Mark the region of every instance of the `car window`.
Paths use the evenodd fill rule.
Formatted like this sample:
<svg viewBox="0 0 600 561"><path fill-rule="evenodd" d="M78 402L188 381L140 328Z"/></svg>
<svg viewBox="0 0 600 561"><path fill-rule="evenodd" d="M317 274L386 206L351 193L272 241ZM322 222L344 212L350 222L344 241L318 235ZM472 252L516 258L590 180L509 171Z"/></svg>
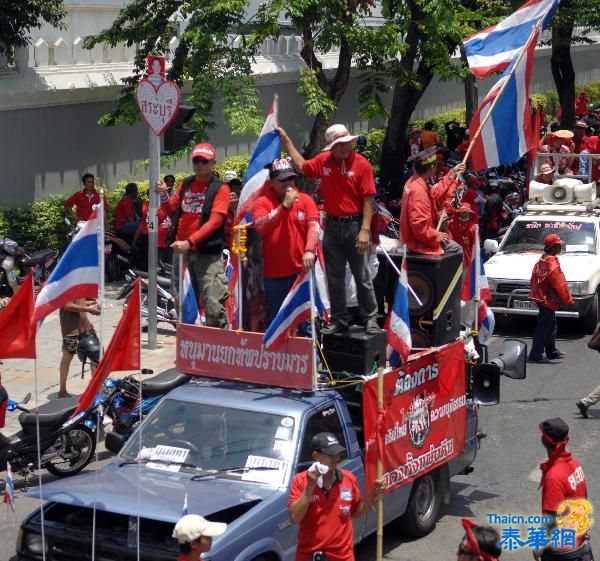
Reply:
<svg viewBox="0 0 600 561"><path fill-rule="evenodd" d="M300 463L308 462L312 462L312 456L311 443L313 436L321 432L329 432L335 435L340 443L347 448L347 444L344 435L341 422L337 411L336 406L332 405L313 414L308 421L302 443L300 458Z"/></svg>
<svg viewBox="0 0 600 561"><path fill-rule="evenodd" d="M542 252L544 248L544 238L551 233L557 234L565 243L562 253L596 253L596 235L594 223L563 220L539 220L525 221L516 221L504 240L500 249L505 252L518 253L528 251L537 251Z"/></svg>

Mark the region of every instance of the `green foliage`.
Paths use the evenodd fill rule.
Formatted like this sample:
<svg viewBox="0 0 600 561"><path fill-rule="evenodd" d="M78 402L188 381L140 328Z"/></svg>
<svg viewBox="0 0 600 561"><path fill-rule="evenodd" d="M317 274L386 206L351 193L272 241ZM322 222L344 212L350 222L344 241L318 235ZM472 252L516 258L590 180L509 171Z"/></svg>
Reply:
<svg viewBox="0 0 600 561"><path fill-rule="evenodd" d="M215 168L222 178L226 171L231 170L235 171L241 180L244 176L249 163L250 155L248 154L244 154L240 155L236 155L225 158L222 162L218 162Z"/></svg>
<svg viewBox="0 0 600 561"><path fill-rule="evenodd" d="M381 154L382 146L385 135L385 128L374 128L361 133L367 137L367 145L363 154L370 162L374 166L375 175L377 175L379 171L379 167L381 159Z"/></svg>
<svg viewBox="0 0 600 561"><path fill-rule="evenodd" d="M336 110L337 106L320 87L318 79L318 75L321 70L305 67L300 70L300 77L297 90L299 95L304 98L305 109L307 114L314 117L318 115L327 115Z"/></svg>
<svg viewBox="0 0 600 561"><path fill-rule="evenodd" d="M6 54L9 63L14 63L15 48L28 45L31 41L30 34L31 29L41 27L45 21L53 27L64 28L62 21L67 12L62 0L6 0L1 3L2 15L0 19L0 54Z"/></svg>

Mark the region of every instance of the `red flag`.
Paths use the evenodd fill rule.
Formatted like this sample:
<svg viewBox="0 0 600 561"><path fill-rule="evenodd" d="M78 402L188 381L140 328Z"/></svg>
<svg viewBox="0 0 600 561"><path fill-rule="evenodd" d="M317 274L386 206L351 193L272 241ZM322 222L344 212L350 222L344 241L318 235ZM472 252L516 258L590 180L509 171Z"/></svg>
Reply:
<svg viewBox="0 0 600 561"><path fill-rule="evenodd" d="M140 370L140 350L141 346L140 335L140 281L138 277L127 307L104 354L101 359L91 380L86 389L79 397L79 405L73 416L86 409L90 406L101 389L104 381L110 373L116 371Z"/></svg>
<svg viewBox="0 0 600 561"><path fill-rule="evenodd" d="M34 304L33 289L33 272L30 272L26 279L8 304L0 314L0 358L36 358L35 340L36 330L36 323L32 321Z"/></svg>

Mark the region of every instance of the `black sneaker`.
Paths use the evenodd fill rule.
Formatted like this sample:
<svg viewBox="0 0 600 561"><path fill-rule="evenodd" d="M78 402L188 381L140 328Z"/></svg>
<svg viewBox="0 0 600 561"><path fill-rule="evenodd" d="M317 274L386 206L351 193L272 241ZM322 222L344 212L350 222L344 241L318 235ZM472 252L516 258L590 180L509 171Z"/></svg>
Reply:
<svg viewBox="0 0 600 561"><path fill-rule="evenodd" d="M527 362L529 363L542 364L551 364L551 361L546 358L542 357L541 357L538 359L529 358Z"/></svg>
<svg viewBox="0 0 600 561"><path fill-rule="evenodd" d="M337 333L343 332L348 330L348 325L338 320L336 320L321 329L321 333L325 335L331 335Z"/></svg>
<svg viewBox="0 0 600 561"><path fill-rule="evenodd" d="M588 407L584 405L581 401L577 401L576 404L583 418L588 419L589 417L587 412L588 408Z"/></svg>

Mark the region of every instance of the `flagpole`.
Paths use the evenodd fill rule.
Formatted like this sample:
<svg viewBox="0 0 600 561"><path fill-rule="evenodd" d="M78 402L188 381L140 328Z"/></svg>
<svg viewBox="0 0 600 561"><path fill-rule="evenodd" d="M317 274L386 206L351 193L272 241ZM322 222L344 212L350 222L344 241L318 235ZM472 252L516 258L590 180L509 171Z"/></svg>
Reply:
<svg viewBox="0 0 600 561"><path fill-rule="evenodd" d="M184 258L183 254L179 254L179 264L178 268L179 274L177 281L178 281L178 297L177 301L179 322L182 323L183 309L183 279L184 275L183 270L183 264Z"/></svg>
<svg viewBox="0 0 600 561"><path fill-rule="evenodd" d="M532 41L534 37L540 29L547 15L552 8L552 3L547 10L534 27L523 48L522 48L514 65L498 92L482 122L480 124L475 134L471 140L464 157L461 163L466 164L474 145L475 140L480 136L482 130L492 115L495 106L501 96L512 76L515 72Z"/></svg>
<svg viewBox="0 0 600 561"><path fill-rule="evenodd" d="M39 411L38 390L37 361L37 357L34 360L34 383L35 405L36 430L37 448L38 476L38 483L40 490L40 517L41 527L42 549L42 561L46 561L45 532L44 527L45 523L43 490L41 458L40 437Z"/></svg>
<svg viewBox="0 0 600 561"><path fill-rule="evenodd" d="M279 97L278 94L274 94L274 99L273 103L275 119L275 125L278 126L279 126L278 115L278 101Z"/></svg>
<svg viewBox="0 0 600 561"><path fill-rule="evenodd" d="M388 260L392 267L400 278L400 271L396 265L393 261L391 257L382 245L377 246L380 248ZM409 291L419 306L423 305L421 301L411 287L407 281L407 286ZM403 259L406 259L406 245L404 247Z"/></svg>
<svg viewBox="0 0 600 561"><path fill-rule="evenodd" d="M380 493L377 502L377 520L376 543L376 561L382 561L383 555L383 494ZM378 410L378 417L383 416L384 404L383 400L384 378L384 369L380 366L378 369L378 392L377 396ZM379 439L377 439L377 479L380 479L383 475L383 467L381 457L381 452L379 444Z"/></svg>
<svg viewBox="0 0 600 561"><path fill-rule="evenodd" d="M479 246L479 224L474 224L474 242L473 251L475 251L475 261L473 265L475 268L475 284L474 307L473 332L476 336L478 332L478 309L480 298L480 265L481 254Z"/></svg>
<svg viewBox="0 0 600 561"><path fill-rule="evenodd" d="M318 374L317 369L317 359L316 361L317 344L315 322L315 290L314 269L312 268L308 271L309 277L310 312L311 339L312 341L312 360L313 382L313 390L317 389Z"/></svg>

